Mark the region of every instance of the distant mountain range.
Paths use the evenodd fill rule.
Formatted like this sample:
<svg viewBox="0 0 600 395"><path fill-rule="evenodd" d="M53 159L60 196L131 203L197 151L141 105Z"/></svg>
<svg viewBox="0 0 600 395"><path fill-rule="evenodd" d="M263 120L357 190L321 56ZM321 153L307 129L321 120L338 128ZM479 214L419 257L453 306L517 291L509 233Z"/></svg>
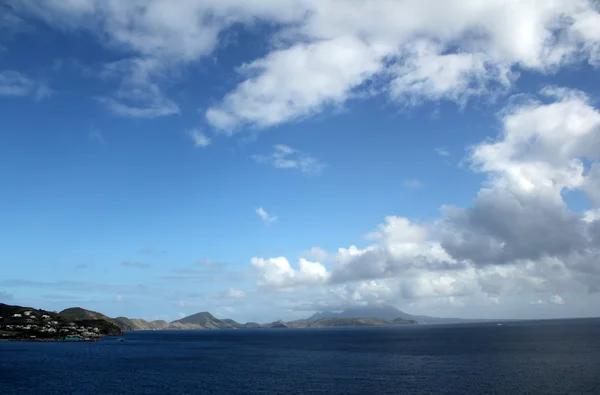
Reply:
<svg viewBox="0 0 600 395"><path fill-rule="evenodd" d="M409 314L388 305L376 306L354 307L337 312L328 311L316 313L307 318L288 322L278 321L270 323L260 324L255 322L239 323L231 319L220 319L207 312L201 312L170 322L162 320L149 321L124 317L111 318L101 313L77 307L69 308L62 311L57 315L68 321L87 322L106 322L109 327L118 328L123 331L148 330L170 330L219 329L275 328L308 328L354 326L399 325L414 324L437 324L475 322L484 320L467 320L455 318L440 318Z"/></svg>
<svg viewBox="0 0 600 395"><path fill-rule="evenodd" d="M104 319L118 326L125 331L137 330L216 329L278 328L305 328L351 326L362 326L420 324L470 322L468 320L440 318L408 314L388 305L378 306L356 307L337 312L326 311L314 314L308 318L286 322L280 320L270 323L259 324L255 322L239 323L231 319L220 319L207 312L200 312L171 322L167 322L163 320L149 321L124 317L110 318L100 313L79 308L72 308L64 310L60 314L65 314L74 319Z"/></svg>

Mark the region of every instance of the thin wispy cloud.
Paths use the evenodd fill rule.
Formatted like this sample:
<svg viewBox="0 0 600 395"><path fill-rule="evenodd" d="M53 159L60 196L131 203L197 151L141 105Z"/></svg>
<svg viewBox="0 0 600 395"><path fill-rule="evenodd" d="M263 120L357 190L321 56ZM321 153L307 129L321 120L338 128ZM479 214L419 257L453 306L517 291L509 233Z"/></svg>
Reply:
<svg viewBox="0 0 600 395"><path fill-rule="evenodd" d="M256 213L262 220L266 225L269 225L277 221L277 217L273 215L271 215L262 208L264 207L260 207L255 210Z"/></svg>
<svg viewBox="0 0 600 395"><path fill-rule="evenodd" d="M130 59L120 60L105 65L99 76L106 81L118 81L118 87L111 95L94 97L95 99L113 113L120 116L134 118L145 118L150 119L175 115L180 113L179 105L164 94L162 88L153 79L164 72L164 66L170 62L166 60L160 61L152 57L145 58L141 57Z"/></svg>
<svg viewBox="0 0 600 395"><path fill-rule="evenodd" d="M36 101L41 101L49 98L54 95L55 91L49 87L46 83L35 81L23 73L12 70L0 70L0 96L31 96Z"/></svg>
<svg viewBox="0 0 600 395"><path fill-rule="evenodd" d="M202 148L204 148L208 146L212 143L209 137L207 136L198 129L192 129L187 131L188 136L189 135L193 142L195 147Z"/></svg>
<svg viewBox="0 0 600 395"><path fill-rule="evenodd" d="M30 94L35 87L35 83L25 75L19 72L11 70L6 70L4 71L0 71L0 95L5 96L24 96Z"/></svg>
<svg viewBox="0 0 600 395"><path fill-rule="evenodd" d="M424 187L424 185L420 180L414 179L408 179L410 180L405 180L403 183L404 188L412 190L420 189Z"/></svg>
<svg viewBox="0 0 600 395"><path fill-rule="evenodd" d="M168 252L165 250L163 250L150 247L144 247L146 248L141 248L139 251L140 254L150 256L161 256L166 254Z"/></svg>
<svg viewBox="0 0 600 395"><path fill-rule="evenodd" d="M104 135L101 130L96 129L92 129L88 134L89 139L94 142L100 145L107 145L107 143L104 137Z"/></svg>
<svg viewBox="0 0 600 395"><path fill-rule="evenodd" d="M135 268L140 269L144 269L149 268L152 266L150 264L138 262L124 261L125 262L121 262L121 266L124 267Z"/></svg>
<svg viewBox="0 0 600 395"><path fill-rule="evenodd" d="M50 88L47 84L43 83L39 83L36 89L35 90L34 97L35 101L40 101L51 98L56 92L55 90Z"/></svg>
<svg viewBox="0 0 600 395"><path fill-rule="evenodd" d="M274 145L274 149L272 153L265 155L253 155L252 159L258 163L266 164L279 169L297 169L304 173L313 174L318 174L325 168L325 164L310 154L306 153L283 144Z"/></svg>
<svg viewBox="0 0 600 395"><path fill-rule="evenodd" d="M246 295L244 291L242 290L237 289L233 288L229 288L226 294L227 297L234 298L244 298Z"/></svg>
<svg viewBox="0 0 600 395"><path fill-rule="evenodd" d="M446 148L440 147L434 150L436 154L443 157L447 157L450 156L450 153Z"/></svg>

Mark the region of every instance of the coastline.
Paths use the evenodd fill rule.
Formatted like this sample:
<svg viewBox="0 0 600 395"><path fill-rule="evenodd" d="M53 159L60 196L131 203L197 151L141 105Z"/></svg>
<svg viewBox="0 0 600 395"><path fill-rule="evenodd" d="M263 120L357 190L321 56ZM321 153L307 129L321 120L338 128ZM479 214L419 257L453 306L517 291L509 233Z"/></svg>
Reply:
<svg viewBox="0 0 600 395"><path fill-rule="evenodd" d="M38 338L32 339L22 338L18 338L0 339L0 342L58 342L73 343L94 342L98 342L103 340L101 336L97 338L93 338L77 340L69 340L57 338Z"/></svg>

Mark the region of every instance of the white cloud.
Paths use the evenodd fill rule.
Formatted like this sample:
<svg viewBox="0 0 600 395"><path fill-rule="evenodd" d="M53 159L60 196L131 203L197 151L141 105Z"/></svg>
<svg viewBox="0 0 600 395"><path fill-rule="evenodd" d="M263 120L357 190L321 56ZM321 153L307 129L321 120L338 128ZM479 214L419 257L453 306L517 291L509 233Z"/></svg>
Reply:
<svg viewBox="0 0 600 395"><path fill-rule="evenodd" d="M261 218L266 225L269 225L276 221L277 221L277 217L272 215L271 215L264 210L263 207L258 207L255 211L257 215Z"/></svg>
<svg viewBox="0 0 600 395"><path fill-rule="evenodd" d="M192 129L187 132L193 141L193 142L195 146L200 148L204 148L210 145L211 144L211 140L203 133L200 130L196 129Z"/></svg>
<svg viewBox="0 0 600 395"><path fill-rule="evenodd" d="M314 247L305 253L305 255L310 257L318 261L322 262L328 260L330 256L328 252L323 249L319 247Z"/></svg>
<svg viewBox="0 0 600 395"><path fill-rule="evenodd" d="M496 89L503 91L508 89L514 76L507 66L497 64L488 59L486 55L479 53L445 53L445 48L438 43L427 41L416 41L405 47L405 61L397 66L393 71L396 76L391 83L391 94L393 98L413 104L419 104L424 100L432 100L449 99L464 104L469 97L487 94L491 94L491 85L496 85Z"/></svg>
<svg viewBox="0 0 600 395"><path fill-rule="evenodd" d="M274 146L274 151L268 155L253 155L252 159L259 163L267 164L280 169L297 169L304 173L313 174L318 174L326 165L311 155L292 148L286 145L279 144Z"/></svg>
<svg viewBox="0 0 600 395"><path fill-rule="evenodd" d="M411 189L411 190L423 188L424 185L423 184L420 180L414 179L408 179L410 180L406 180L403 182L403 186L407 189Z"/></svg>
<svg viewBox="0 0 600 395"><path fill-rule="evenodd" d="M471 156L474 170L489 174L489 187L481 189L472 208L467 209L445 208L445 221L442 239L444 248L456 258L469 260L479 265L517 263L522 260L537 260L556 257L578 272L597 271L592 262L600 253L595 243L599 240L596 222L583 221L584 217L570 210L560 194L565 190L585 189L587 176L583 160L595 163L600 157L600 113L590 105L586 97L579 92L552 89L542 92L555 100L546 104L534 101L509 110L503 117L503 134L495 141L485 142L474 147ZM587 277L587 281L596 281L596 278Z"/></svg>
<svg viewBox="0 0 600 395"><path fill-rule="evenodd" d="M322 284L328 280L329 274L324 266L317 262L312 262L302 258L299 260L298 269L293 268L285 257L272 258L266 259L254 257L251 262L255 269L259 270L260 276L259 285L267 286L282 289L293 288L299 286Z"/></svg>
<svg viewBox="0 0 600 395"><path fill-rule="evenodd" d="M229 288L226 294L228 296L226 297L235 298L244 298L246 295L244 291L237 289L233 288Z"/></svg>
<svg viewBox="0 0 600 395"><path fill-rule="evenodd" d="M455 260L446 253L437 242L431 240L430 229L423 225L415 224L405 218L388 216L384 224L379 225L379 230L366 235L366 238L377 242L364 248L353 246L346 248L339 248L335 258L335 266L332 272L331 281L340 283L346 281L365 280L410 276L421 271L455 270L463 267L462 263Z"/></svg>
<svg viewBox="0 0 600 395"><path fill-rule="evenodd" d="M332 254L317 248L311 249L332 264L330 268L320 265L320 276L299 277L284 257L267 260L253 259L253 265L258 268L265 285L283 288L312 285L318 292L313 296L304 294L321 306L397 301L440 300L455 306L462 303L497 304L503 300L526 295L547 295L534 299L556 304L565 303L560 294L567 292L582 295L597 291L600 286L600 209L597 205L595 190L588 181L595 176L595 168L600 160L600 113L583 93L548 87L541 92L542 101L532 98L516 106L511 106L500 113L502 131L496 140L487 140L472 147L468 159L473 171L482 172L488 177L470 208L442 207L442 217L428 224L415 223L406 218L389 216L377 231L365 235L372 243L364 247L350 246ZM562 193L566 190L578 190L588 193L594 208L582 213L572 211L563 200Z"/></svg>
<svg viewBox="0 0 600 395"><path fill-rule="evenodd" d="M348 3L336 1L305 1L306 17L280 34L286 42L302 41L274 51L240 69L242 74L248 73L249 77L223 99L223 103L206 111L207 120L216 127L230 133L238 126L246 124L265 127L312 115L330 106L339 106L354 96L355 89L374 79L393 100L412 105L428 100L448 99L464 105L470 96L481 96L485 98L509 91L521 68L546 74L566 64L587 60L594 65L599 65L600 32L595 26L600 17L592 3L584 0L558 0L550 2L495 0L474 3L468 0L440 1L434 0L411 0L403 1L383 0L378 2L358 1Z"/></svg>
<svg viewBox="0 0 600 395"><path fill-rule="evenodd" d="M341 37L316 43L299 43L288 49L274 51L264 58L243 66L240 71L252 76L237 87L236 90L227 95L220 106L209 109L206 113L207 120L215 127L229 133L239 124L255 124L260 127L271 126L301 117L305 117L321 111L325 106L338 106L344 102L353 89L380 70L380 61L383 53L352 37Z"/></svg>
<svg viewBox="0 0 600 395"><path fill-rule="evenodd" d="M270 51L263 57L242 65L239 69L245 80L223 97L222 102L206 111L206 118L216 128L230 133L244 125L267 127L312 115L332 106L339 107L355 96L383 92L401 103L413 105L425 100L452 100L464 105L471 95L486 98L509 90L520 69L541 73L553 72L564 65L586 61L594 66L600 65L600 16L594 2L586 0L521 1L495 0L476 2L469 0L440 1L436 0L360 0L349 2L333 0L262 0L250 2L239 0L172 1L158 0L107 1L101 0L34 0L26 2L11 0L10 4L18 15L38 18L60 30L83 30L96 36L107 47L131 54L132 68L119 72L125 85L110 96L99 99L116 113L124 116L155 117L179 113L179 107L163 93L185 64L197 61L213 53L225 31L235 24L252 25L260 21L281 27L272 40ZM139 72L139 67L147 72L147 79L135 85L136 93L131 95L129 83Z"/></svg>
<svg viewBox="0 0 600 395"><path fill-rule="evenodd" d="M194 61L211 54L218 44L220 34L235 23L253 24L259 19L285 23L301 17L307 9L298 5L303 2L294 0L282 2L267 0L248 2L236 0L179 1L175 4L170 0L137 0L125 1L83 0L36 0L25 2L9 0L12 7L21 15L38 18L56 29L69 31L82 30L96 36L101 43L111 49L132 54L132 58L121 62L122 67L115 77L122 81L121 87L112 95L98 98L109 110L120 116L150 118L179 114L179 106L164 94L161 85L172 79L169 70L180 70L183 64Z"/></svg>

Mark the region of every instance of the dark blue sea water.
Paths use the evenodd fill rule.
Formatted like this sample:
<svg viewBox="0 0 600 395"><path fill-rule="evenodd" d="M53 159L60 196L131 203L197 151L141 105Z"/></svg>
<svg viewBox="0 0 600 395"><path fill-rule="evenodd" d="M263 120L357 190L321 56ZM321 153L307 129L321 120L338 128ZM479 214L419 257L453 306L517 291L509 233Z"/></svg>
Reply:
<svg viewBox="0 0 600 395"><path fill-rule="evenodd" d="M299 329L144 332L126 333L124 343L110 337L99 343L0 343L0 394L273 394L556 394L600 394L600 319L490 324L329 329Z"/></svg>

